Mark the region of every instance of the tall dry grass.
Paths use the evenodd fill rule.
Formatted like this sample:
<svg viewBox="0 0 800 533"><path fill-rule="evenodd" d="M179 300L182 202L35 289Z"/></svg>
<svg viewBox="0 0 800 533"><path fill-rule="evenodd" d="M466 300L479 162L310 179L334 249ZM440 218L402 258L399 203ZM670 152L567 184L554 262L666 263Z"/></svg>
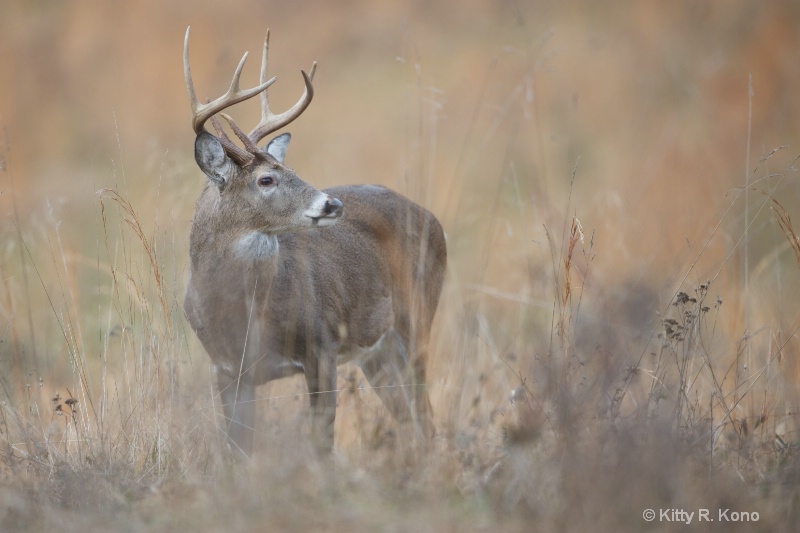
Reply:
<svg viewBox="0 0 800 533"><path fill-rule="evenodd" d="M777 338L767 354L748 355L749 336L739 338L736 353L719 353L720 326L728 306L709 281L677 294L664 308L659 324L635 342L587 350L581 338L582 315L592 309L592 261L602 247L574 215L564 217L560 228L547 228L550 269L545 290L549 304L524 293L500 294L487 285L461 283L458 262L452 266L437 321L430 384L439 432L432 453L420 457L403 448L403 440L355 367L340 368L336 454L320 459L307 443L306 394L300 379L277 382L261 392L260 450L247 465L235 465L217 428L219 408L204 354L186 326L180 307L185 249L170 222L155 223L147 230L133 201L117 190L100 190L96 206L95 258L64 246L57 214L44 224L43 234L29 238L21 226L2 256L3 272L28 272L28 277L5 276L3 294L5 325L11 336L2 346L8 362L2 378L2 530L88 529L171 530L178 528L218 529L479 530L672 529L674 522L642 520L644 509L729 510L758 521L739 526L749 530L793 530L797 522L796 395L781 373L788 342ZM57 326L54 331L39 330L41 300ZM796 234L787 212L777 212L786 237ZM474 260L495 252L491 248L466 256ZM707 524L728 531L730 523ZM38 366L23 363L31 356Z"/></svg>

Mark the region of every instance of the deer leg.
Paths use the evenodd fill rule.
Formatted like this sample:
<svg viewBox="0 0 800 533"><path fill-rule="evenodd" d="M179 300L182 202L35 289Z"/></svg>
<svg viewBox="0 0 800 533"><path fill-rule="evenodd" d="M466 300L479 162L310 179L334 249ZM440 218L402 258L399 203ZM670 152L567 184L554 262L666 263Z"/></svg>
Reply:
<svg viewBox="0 0 800 533"><path fill-rule="evenodd" d="M435 427L433 423L432 413L432 409L426 384L426 373L427 353L427 349L421 349L421 346L427 346L427 343L420 343L411 363L414 380L413 379L414 387L413 392L414 400L413 405L416 422L427 442L435 436Z"/></svg>
<svg viewBox="0 0 800 533"><path fill-rule="evenodd" d="M224 417L224 423L223 427L229 439L232 449L240 456L247 457L253 449L255 433L255 384L245 377L235 377L217 366L216 370Z"/></svg>
<svg viewBox="0 0 800 533"><path fill-rule="evenodd" d="M397 422L402 425L414 422L416 427L421 430L425 440L433 436L433 426L430 406L424 380L424 366L421 373L414 367L401 337L393 327L386 333L365 358L360 361L360 366L370 384Z"/></svg>
<svg viewBox="0 0 800 533"><path fill-rule="evenodd" d="M309 393L312 429L312 437L317 450L321 453L328 453L332 451L334 443L334 430L337 398L336 393L337 376L336 371L335 356L323 355L317 359L313 365L306 365L305 375Z"/></svg>

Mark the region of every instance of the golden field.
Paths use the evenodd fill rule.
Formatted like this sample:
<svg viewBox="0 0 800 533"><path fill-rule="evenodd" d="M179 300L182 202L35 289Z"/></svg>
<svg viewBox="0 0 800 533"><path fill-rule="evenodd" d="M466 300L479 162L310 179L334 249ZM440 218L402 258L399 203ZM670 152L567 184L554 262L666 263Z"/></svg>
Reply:
<svg viewBox="0 0 800 533"><path fill-rule="evenodd" d="M0 11L0 531L668 531L676 530L795 531L800 525L800 467L798 461L800 246L792 219L800 218L799 6L792 2L663 3L570 1L309 2L37 2L6 0ZM303 87L299 71L318 61L314 102L295 124L287 163L316 187L377 182L400 191L437 214L448 236L449 269L433 333L428 386L438 433L431 452L421 457L408 447L355 366L340 367L335 453L320 459L309 444L303 379L274 382L260 390L260 450L247 465L233 464L217 428L220 412L208 358L186 322L181 305L188 275L188 233L194 205L205 179L193 161L193 135L181 64L183 35L192 26L192 70L200 98L222 95L244 50L252 52L241 82L255 86L261 40L271 27L271 72L280 78L270 92L276 111L292 105ZM257 122L257 104L248 102L231 111L243 126ZM687 526L676 511L695 512ZM699 523L701 509L715 520Z"/></svg>

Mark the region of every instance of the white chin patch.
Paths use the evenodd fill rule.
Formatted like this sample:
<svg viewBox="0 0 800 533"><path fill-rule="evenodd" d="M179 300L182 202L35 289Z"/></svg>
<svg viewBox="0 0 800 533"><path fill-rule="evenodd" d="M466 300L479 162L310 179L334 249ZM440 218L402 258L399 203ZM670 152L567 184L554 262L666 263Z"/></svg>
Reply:
<svg viewBox="0 0 800 533"><path fill-rule="evenodd" d="M315 227L322 227L329 226L334 224L339 220L336 218L325 217L327 218L316 218L312 219L312 225Z"/></svg>

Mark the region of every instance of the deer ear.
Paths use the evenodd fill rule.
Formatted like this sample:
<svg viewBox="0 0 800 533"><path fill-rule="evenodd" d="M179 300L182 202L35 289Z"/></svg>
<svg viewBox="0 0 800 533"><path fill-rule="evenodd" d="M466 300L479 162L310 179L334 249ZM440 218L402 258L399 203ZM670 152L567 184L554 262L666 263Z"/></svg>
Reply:
<svg viewBox="0 0 800 533"><path fill-rule="evenodd" d="M203 172L222 190L229 181L233 171L234 163L226 154L222 145L218 139L208 132L202 132L197 137L195 143L195 158L198 165Z"/></svg>
<svg viewBox="0 0 800 533"><path fill-rule="evenodd" d="M270 141L263 150L274 158L280 163L284 162L285 157L291 137L291 133L284 133Z"/></svg>

